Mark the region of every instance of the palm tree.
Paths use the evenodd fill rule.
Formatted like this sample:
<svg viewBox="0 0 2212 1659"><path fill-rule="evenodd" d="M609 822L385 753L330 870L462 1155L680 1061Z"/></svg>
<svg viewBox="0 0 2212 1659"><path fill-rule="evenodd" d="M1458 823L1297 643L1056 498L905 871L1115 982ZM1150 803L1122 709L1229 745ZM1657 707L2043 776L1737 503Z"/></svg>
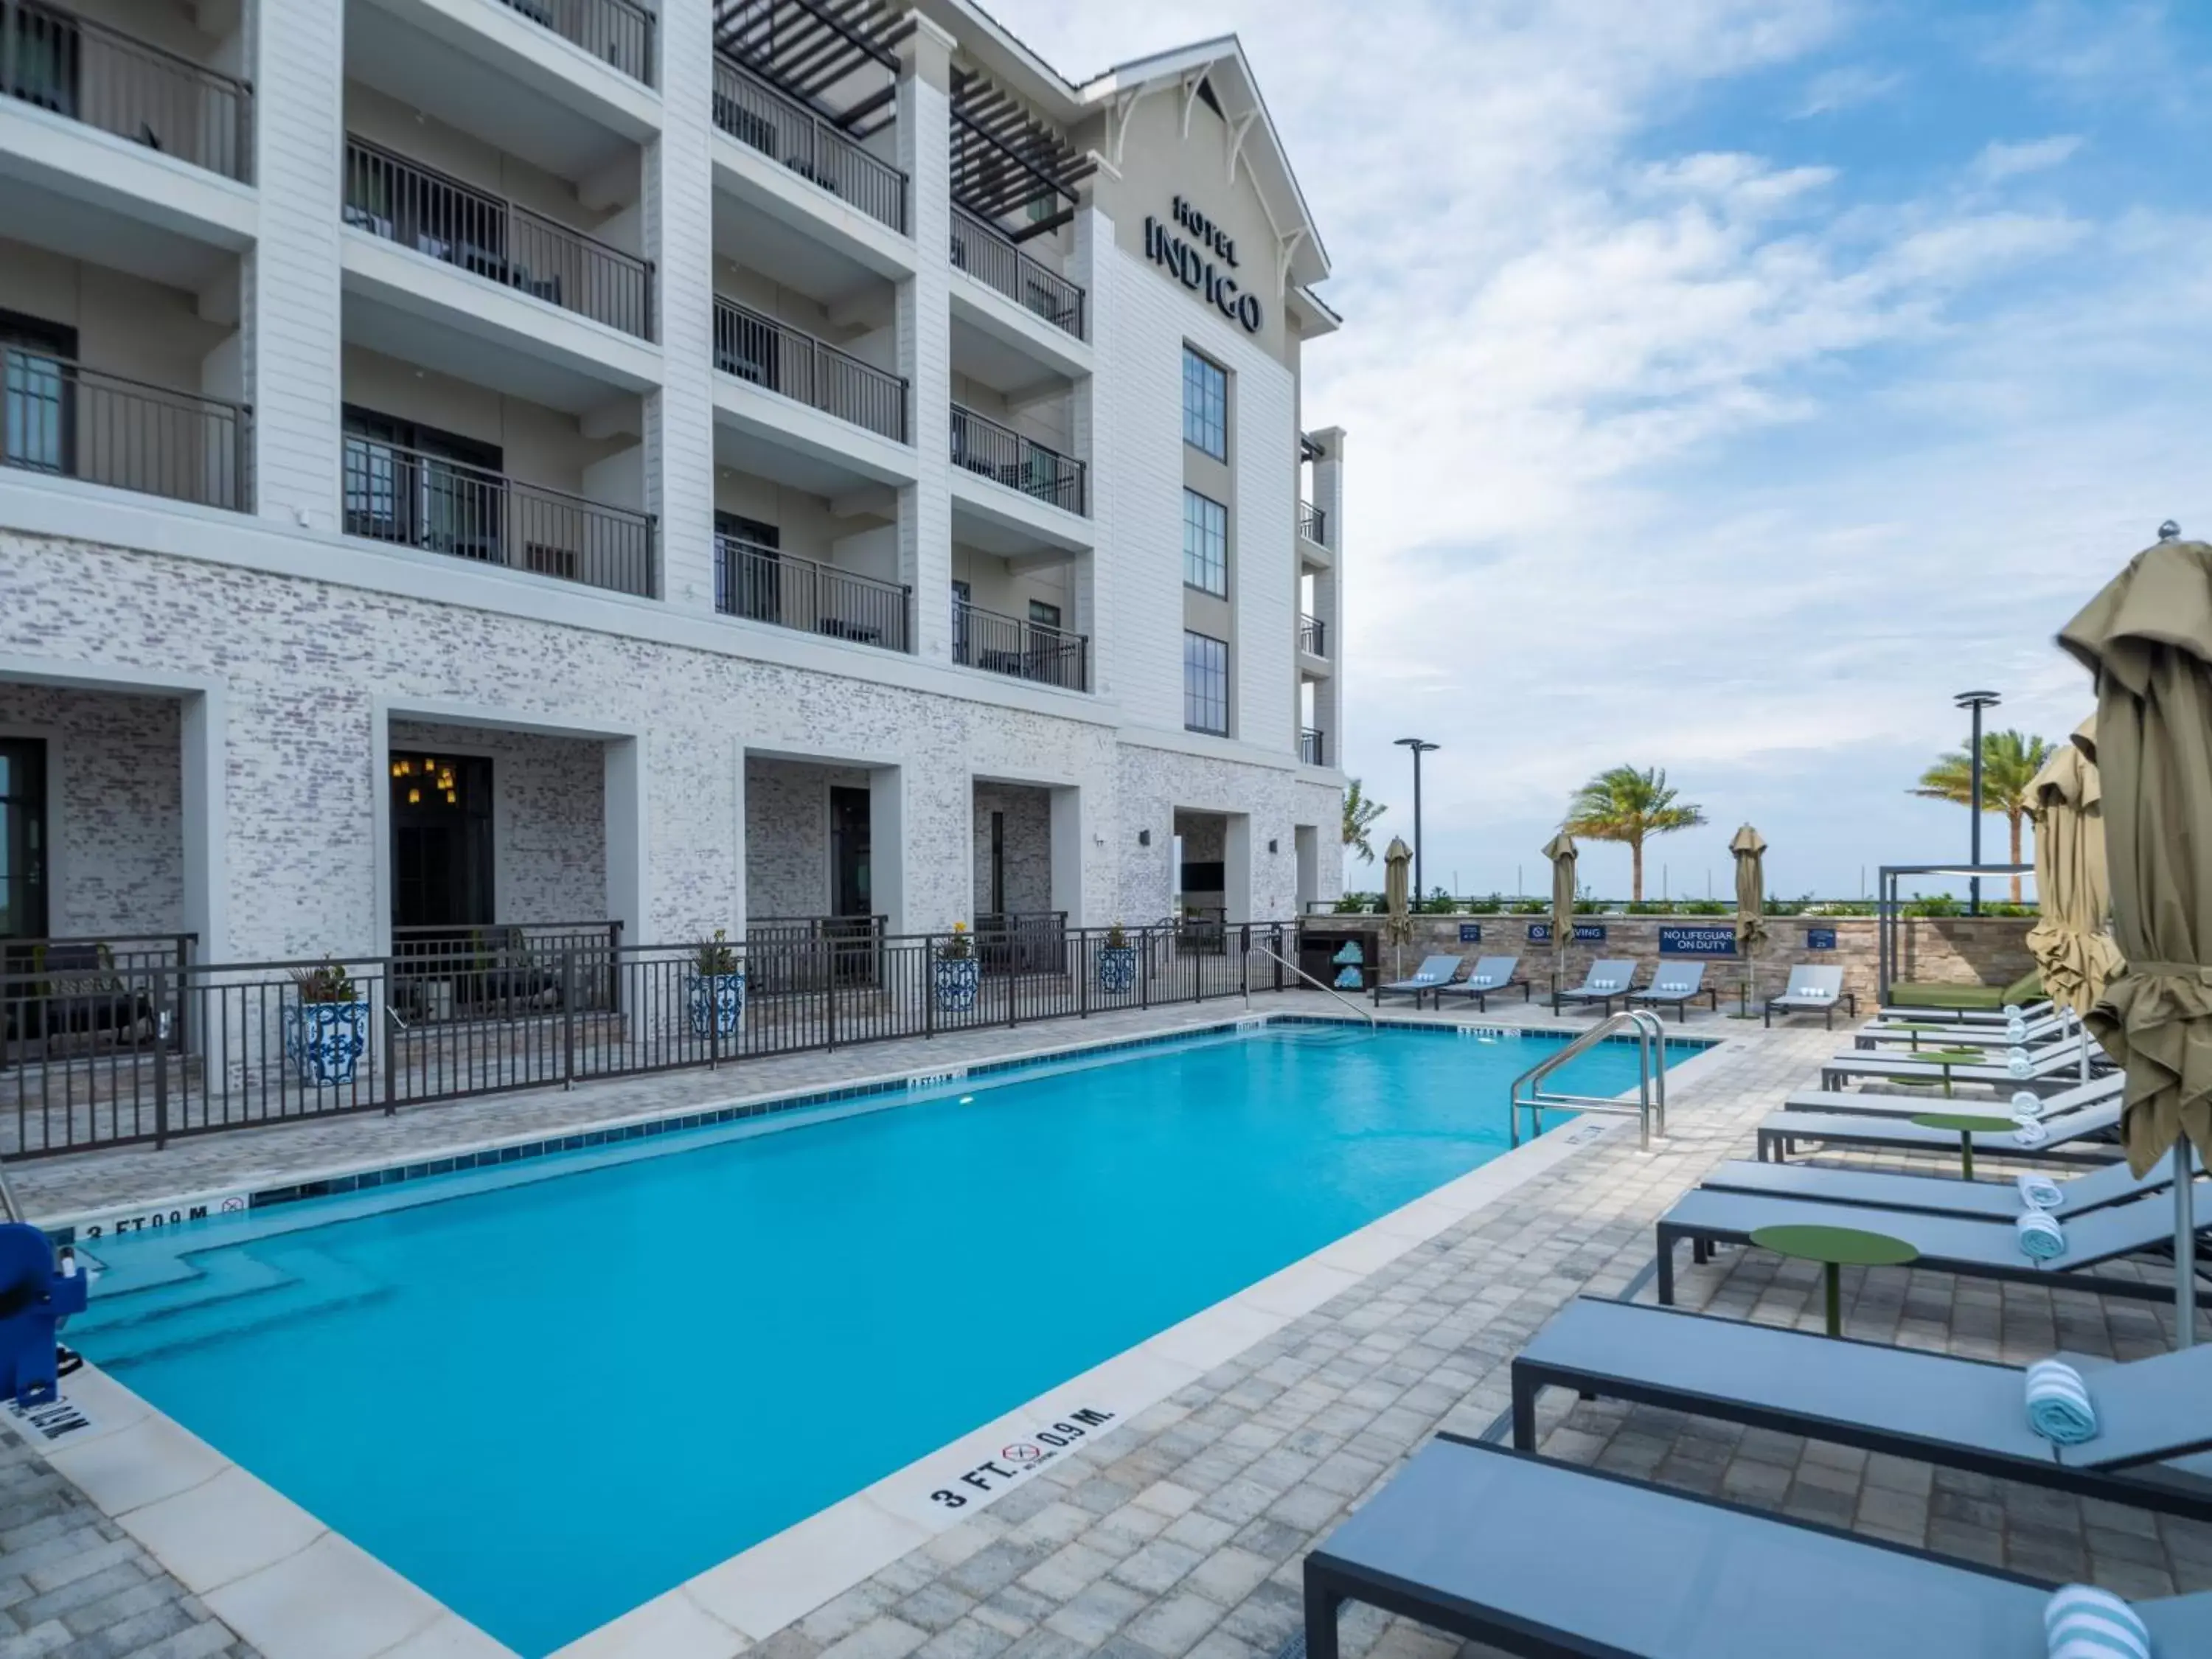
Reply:
<svg viewBox="0 0 2212 1659"><path fill-rule="evenodd" d="M1677 791L1668 785L1664 769L1638 769L1624 764L1595 775L1572 798L1564 827L1570 834L1589 839L1626 843L1632 853L1632 900L1640 902L1643 897L1644 843L1647 836L1705 824L1706 820L1699 805L1677 802Z"/></svg>
<svg viewBox="0 0 2212 1659"><path fill-rule="evenodd" d="M2053 751L2045 740L2010 729L1983 733L1983 811L2004 813L2008 822L2011 864L2022 863L2022 825L2027 811L2029 786ZM1945 754L1924 772L1911 794L1972 806L1972 769L1969 753L1962 750ZM2016 904L2021 901L2021 880L2017 873L2011 879L2011 901Z"/></svg>
<svg viewBox="0 0 2212 1659"><path fill-rule="evenodd" d="M1370 830L1375 822L1388 810L1384 805L1364 798L1360 779L1349 778L1343 799L1342 843L1355 852L1364 863L1372 864L1376 855L1370 842Z"/></svg>

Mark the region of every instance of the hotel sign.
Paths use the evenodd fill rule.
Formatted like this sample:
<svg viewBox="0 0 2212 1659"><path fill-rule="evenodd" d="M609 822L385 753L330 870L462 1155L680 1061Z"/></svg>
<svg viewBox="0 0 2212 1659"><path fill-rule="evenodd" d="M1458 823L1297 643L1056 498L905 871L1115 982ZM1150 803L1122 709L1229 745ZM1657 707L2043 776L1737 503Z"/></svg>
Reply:
<svg viewBox="0 0 2212 1659"><path fill-rule="evenodd" d="M1149 214L1145 222L1145 250L1147 259L1160 266L1250 335L1258 333L1262 325L1263 310L1258 295L1243 290L1233 272L1238 268L1235 241L1221 228L1178 195L1172 199L1171 222L1164 223ZM1177 232L1188 232L1194 242Z"/></svg>

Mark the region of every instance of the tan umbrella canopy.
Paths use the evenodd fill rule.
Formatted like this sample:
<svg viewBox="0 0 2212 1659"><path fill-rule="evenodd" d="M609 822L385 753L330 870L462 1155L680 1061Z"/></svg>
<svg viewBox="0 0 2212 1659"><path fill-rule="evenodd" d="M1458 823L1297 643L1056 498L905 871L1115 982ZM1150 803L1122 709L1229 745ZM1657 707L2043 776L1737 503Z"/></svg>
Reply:
<svg viewBox="0 0 2212 1659"><path fill-rule="evenodd" d="M1756 956L1769 934L1764 914L1763 855L1768 844L1747 822L1741 826L1729 844L1735 861L1736 915L1735 928L1738 948L1747 962L1749 983L1748 999L1756 1000Z"/></svg>
<svg viewBox="0 0 2212 1659"><path fill-rule="evenodd" d="M1395 947L1401 947L1411 939L1413 932L1409 908L1409 868L1413 853L1401 838L1394 836L1385 853L1385 919L1382 933L1385 940Z"/></svg>
<svg viewBox="0 0 2212 1659"><path fill-rule="evenodd" d="M1571 836L1563 829L1544 847L1543 854L1553 866L1551 923L1553 963L1553 975L1555 993L1558 988L1563 954L1568 942L1572 939L1577 848Z"/></svg>
<svg viewBox="0 0 2212 1659"><path fill-rule="evenodd" d="M2087 1014L2091 1030L2127 1073L2123 1133L2131 1170L2143 1175L2171 1148L2177 1168L2176 1304L2182 1344L2193 1340L2191 1186L2180 1143L2185 1134L2201 1157L2212 1158L2212 544L2168 539L2145 550L2064 628L2058 642L2093 670L2099 697L2095 733L2117 945L2124 964Z"/></svg>
<svg viewBox="0 0 2212 1659"><path fill-rule="evenodd" d="M2056 1004L2084 1017L2122 966L2118 950L2105 929L2110 903L2100 775L2094 761L2094 715L2075 734L2076 742L2059 746L2030 785L2027 809L2034 825L2034 865L2040 917L2026 940L2038 962L2045 988Z"/></svg>

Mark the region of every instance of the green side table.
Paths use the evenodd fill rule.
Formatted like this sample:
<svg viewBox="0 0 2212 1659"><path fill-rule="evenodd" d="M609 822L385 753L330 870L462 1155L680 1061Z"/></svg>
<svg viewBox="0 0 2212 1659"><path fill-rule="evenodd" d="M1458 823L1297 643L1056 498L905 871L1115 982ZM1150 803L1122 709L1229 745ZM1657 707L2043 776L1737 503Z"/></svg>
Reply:
<svg viewBox="0 0 2212 1659"><path fill-rule="evenodd" d="M1955 1131L1960 1134L1961 1179L1973 1179L1973 1152L1972 1139L1975 1133L2001 1133L2016 1127L2011 1118L1981 1115L1951 1113L1930 1113L1914 1115L1910 1121L1917 1126L1935 1129Z"/></svg>
<svg viewBox="0 0 2212 1659"><path fill-rule="evenodd" d="M1909 1039L1910 1050L1915 1054L1918 1054L1918 1036L1923 1034L1956 1036L1952 1028L1942 1025L1925 1024L1904 1024L1888 1029L1911 1034Z"/></svg>
<svg viewBox="0 0 2212 1659"><path fill-rule="evenodd" d="M1942 1067L1943 1093L1947 1098L1954 1097L1952 1070L1953 1066L1988 1063L1988 1055L1980 1049L1952 1048L1915 1052L1917 1058L1938 1064Z"/></svg>
<svg viewBox="0 0 2212 1659"><path fill-rule="evenodd" d="M1863 1267L1907 1265L1917 1259L1917 1249L1902 1240L1871 1231L1826 1225L1785 1224L1758 1228L1749 1236L1752 1244L1788 1257L1820 1262L1825 1267L1826 1330L1832 1338L1841 1336L1839 1268L1844 1265Z"/></svg>

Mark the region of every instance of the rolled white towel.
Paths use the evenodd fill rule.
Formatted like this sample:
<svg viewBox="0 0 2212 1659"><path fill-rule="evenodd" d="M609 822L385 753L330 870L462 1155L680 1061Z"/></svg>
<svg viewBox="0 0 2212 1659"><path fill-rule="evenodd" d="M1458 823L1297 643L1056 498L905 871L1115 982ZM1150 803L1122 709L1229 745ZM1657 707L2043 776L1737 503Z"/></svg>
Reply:
<svg viewBox="0 0 2212 1659"><path fill-rule="evenodd" d="M1492 976L1488 975L1478 975L1470 978L1469 984L1478 988L1487 988L1492 982Z"/></svg>
<svg viewBox="0 0 2212 1659"><path fill-rule="evenodd" d="M2005 1034L2009 1042L2017 1043L2024 1042L2027 1033L2027 1028L2024 1019L2014 1018L2009 1020L2005 1029Z"/></svg>
<svg viewBox="0 0 2212 1659"><path fill-rule="evenodd" d="M2059 1184L2045 1175L2027 1173L2018 1176L2016 1184L2023 1202L2029 1209L2040 1212L2052 1211L2063 1206L2065 1201L2065 1194Z"/></svg>
<svg viewBox="0 0 2212 1659"><path fill-rule="evenodd" d="M2002 1012L2008 1020L2021 1017L2024 1012L2021 1005L2013 1002L2008 1002L2003 1006Z"/></svg>
<svg viewBox="0 0 2212 1659"><path fill-rule="evenodd" d="M2041 1118L2048 1109L2044 1097L2031 1091L2021 1090L2012 1094L2009 1103L2011 1115L2017 1121L2033 1121Z"/></svg>
<svg viewBox="0 0 2212 1659"><path fill-rule="evenodd" d="M2045 1618L2049 1659L2151 1659L2149 1632L2127 1601L2103 1589L2083 1584L2067 1584L2053 1593L2046 1605Z"/></svg>
<svg viewBox="0 0 2212 1659"><path fill-rule="evenodd" d="M2041 1209L2031 1209L2015 1219L2016 1241L2022 1254L2037 1261L2045 1261L2057 1258L2066 1253L2067 1243L2063 1229L2057 1220Z"/></svg>
<svg viewBox="0 0 2212 1659"><path fill-rule="evenodd" d="M2062 1445L2081 1444L2094 1437L2098 1431L2095 1408L2084 1379L2075 1369L2057 1359L2045 1359L2029 1365L2024 1374L2026 1407L2030 1425L2039 1436Z"/></svg>
<svg viewBox="0 0 2212 1659"><path fill-rule="evenodd" d="M2007 1056L2007 1068L2008 1075L2016 1079L2024 1079L2033 1074L2033 1065L2025 1049L2015 1048L2009 1050Z"/></svg>
<svg viewBox="0 0 2212 1659"><path fill-rule="evenodd" d="M2049 1130L2040 1122L2031 1120L2019 1123L2013 1132L2012 1138L2015 1144L2024 1147L2041 1146L2049 1138Z"/></svg>

